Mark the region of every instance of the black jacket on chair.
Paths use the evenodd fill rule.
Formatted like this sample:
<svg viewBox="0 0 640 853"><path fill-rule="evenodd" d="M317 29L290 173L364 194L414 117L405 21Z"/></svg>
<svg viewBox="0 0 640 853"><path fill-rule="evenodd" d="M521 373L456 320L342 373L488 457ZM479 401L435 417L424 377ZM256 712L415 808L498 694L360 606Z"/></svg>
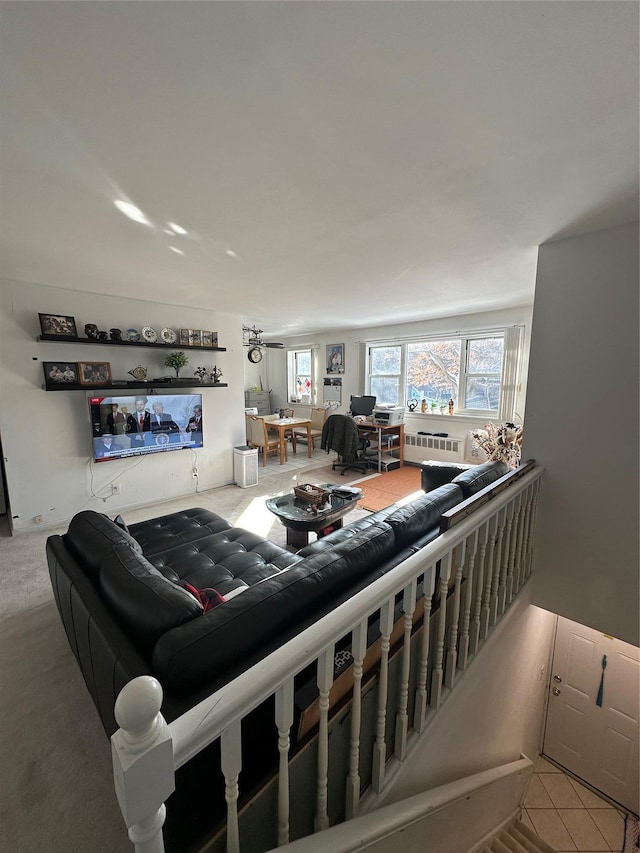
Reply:
<svg viewBox="0 0 640 853"><path fill-rule="evenodd" d="M361 447L361 440L355 423L352 418L345 415L330 415L322 428L321 449L334 450L344 462L349 463L355 461L358 457L358 452Z"/></svg>

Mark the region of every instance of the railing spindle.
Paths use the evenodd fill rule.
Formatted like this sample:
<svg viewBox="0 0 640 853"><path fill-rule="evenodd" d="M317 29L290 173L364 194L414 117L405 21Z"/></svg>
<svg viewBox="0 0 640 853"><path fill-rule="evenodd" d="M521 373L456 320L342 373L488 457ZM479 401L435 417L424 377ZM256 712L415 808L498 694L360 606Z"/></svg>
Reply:
<svg viewBox="0 0 640 853"><path fill-rule="evenodd" d="M444 648L445 644L446 616L448 583L451 566L452 555L450 551L441 559L439 586L439 604L436 643L433 668L431 678L430 707L437 710L440 704L442 689Z"/></svg>
<svg viewBox="0 0 640 853"><path fill-rule="evenodd" d="M315 822L315 832L321 831L329 827L328 807L328 727L329 695L333 683L334 665L334 645L332 644L318 657L317 670L317 684L319 691L319 723L317 773L317 802Z"/></svg>
<svg viewBox="0 0 640 853"><path fill-rule="evenodd" d="M226 849L227 853L240 853L238 814L238 803L239 793L238 780L241 769L241 720L237 719L228 728L223 731L220 739L221 751L221 766L225 781L225 798L227 805L227 840Z"/></svg>
<svg viewBox="0 0 640 853"><path fill-rule="evenodd" d="M479 648L481 615L484 588L485 566L485 562L488 533L488 523L483 525L479 536L480 546L477 575L475 604L474 611L470 626L470 631L469 646L471 654L475 654Z"/></svg>
<svg viewBox="0 0 640 853"><path fill-rule="evenodd" d="M505 607L509 606L512 600L514 592L514 581L515 559L519 534L519 524L521 509L521 505L520 496L516 496L513 502L514 510L509 549L509 556L507 568L505 600Z"/></svg>
<svg viewBox="0 0 640 853"><path fill-rule="evenodd" d="M511 537L513 522L513 500L505 509L505 530L503 542L498 591L498 615L501 616L504 612L506 605L507 575L511 544Z"/></svg>
<svg viewBox="0 0 640 853"><path fill-rule="evenodd" d="M410 584L404 589L403 596L404 628L404 637L402 653L402 666L399 708L396 719L394 755L402 761L405 757L408 731L408 705L409 687L411 634L413 622L413 615L416 606L417 578L414 578Z"/></svg>
<svg viewBox="0 0 640 853"><path fill-rule="evenodd" d="M505 508L499 510L498 515L496 538L494 554L493 576L491 590L490 613L490 628L496 624L498 617L499 589L499 583L501 568L502 546L505 524Z"/></svg>
<svg viewBox="0 0 640 853"><path fill-rule="evenodd" d="M366 619L356 626L352 633L353 679L353 696L351 717L349 772L346 782L346 818L350 819L358 815L359 809L361 784L359 772L361 717L362 698L361 691L364 658L366 653L368 623Z"/></svg>
<svg viewBox="0 0 640 853"><path fill-rule="evenodd" d="M294 711L294 682L292 678L286 681L277 691L275 697L275 718L278 731L279 767L278 784L278 847L289 843L289 812L290 808L289 789L290 791L288 757L290 745L290 730L293 723Z"/></svg>
<svg viewBox="0 0 640 853"><path fill-rule="evenodd" d="M488 553L483 601L481 616L480 637L483 641L487 638L491 617L491 595L493 584L495 547L497 536L497 513L488 522L489 533L488 544Z"/></svg>
<svg viewBox="0 0 640 853"><path fill-rule="evenodd" d="M386 757L386 741L385 737L387 696L388 692L388 669L390 638L393 626L394 606L394 599L392 598L383 604L380 610L381 651L379 679L376 736L373 751L372 786L376 792L380 792L384 781Z"/></svg>
<svg viewBox="0 0 640 853"><path fill-rule="evenodd" d="M461 630L459 644L459 648L457 664L458 668L463 671L467 666L470 638L469 634L472 599L475 579L474 576L475 562L478 540L478 531L476 530L469 539L470 544L468 548L468 564L466 580L466 587Z"/></svg>
<svg viewBox="0 0 640 853"><path fill-rule="evenodd" d="M424 612L420 646L419 665L415 698L413 727L418 733L422 732L426 722L427 692L427 682L429 662L430 628L430 619L431 605L434 588L434 567L430 566L424 575L423 602Z"/></svg>
<svg viewBox="0 0 640 853"><path fill-rule="evenodd" d="M453 687L455 682L457 655L458 629L460 614L461 586L463 569L466 557L466 540L454 549L455 582L452 613L449 633L449 637L445 673L445 686L449 688Z"/></svg>

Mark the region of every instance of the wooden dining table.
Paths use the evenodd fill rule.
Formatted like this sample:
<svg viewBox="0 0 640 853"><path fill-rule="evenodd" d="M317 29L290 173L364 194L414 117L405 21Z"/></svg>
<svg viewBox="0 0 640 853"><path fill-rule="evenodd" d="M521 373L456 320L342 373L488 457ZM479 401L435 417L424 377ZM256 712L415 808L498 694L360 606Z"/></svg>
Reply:
<svg viewBox="0 0 640 853"><path fill-rule="evenodd" d="M306 427L307 433L308 456L312 458L313 450L313 444L311 436L311 419L292 417L286 417L266 421L267 430L277 430L279 434L280 458L280 464L284 464L285 460L285 436L287 431L295 428Z"/></svg>

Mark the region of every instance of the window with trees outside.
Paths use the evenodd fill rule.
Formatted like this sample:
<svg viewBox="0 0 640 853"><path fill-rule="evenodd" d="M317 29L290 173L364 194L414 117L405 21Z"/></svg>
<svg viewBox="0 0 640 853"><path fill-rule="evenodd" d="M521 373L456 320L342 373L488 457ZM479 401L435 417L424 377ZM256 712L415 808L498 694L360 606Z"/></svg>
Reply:
<svg viewBox="0 0 640 853"><path fill-rule="evenodd" d="M448 401L453 398L456 413L507 419L513 417L515 383L514 379L519 353L520 328L495 332L409 340L405 342L391 342L368 346L368 393L376 396L378 404L405 405L413 399L418 403L416 411L421 411L423 399L429 413L440 413L448 410Z"/></svg>
<svg viewBox="0 0 640 853"><path fill-rule="evenodd" d="M302 350L294 350L287 353L288 396L289 402L308 403L312 403L312 393L313 389L312 380L312 353L311 349L306 349Z"/></svg>

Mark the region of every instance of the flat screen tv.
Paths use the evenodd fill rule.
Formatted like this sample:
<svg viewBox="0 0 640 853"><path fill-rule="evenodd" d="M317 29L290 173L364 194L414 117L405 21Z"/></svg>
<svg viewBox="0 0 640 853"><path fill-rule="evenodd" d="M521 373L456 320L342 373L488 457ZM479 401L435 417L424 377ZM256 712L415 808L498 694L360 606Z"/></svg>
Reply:
<svg viewBox="0 0 640 853"><path fill-rule="evenodd" d="M167 395L121 394L109 396L92 396L89 400L93 460L97 462L182 449L195 449L203 446L202 416L202 394L184 394Z"/></svg>

